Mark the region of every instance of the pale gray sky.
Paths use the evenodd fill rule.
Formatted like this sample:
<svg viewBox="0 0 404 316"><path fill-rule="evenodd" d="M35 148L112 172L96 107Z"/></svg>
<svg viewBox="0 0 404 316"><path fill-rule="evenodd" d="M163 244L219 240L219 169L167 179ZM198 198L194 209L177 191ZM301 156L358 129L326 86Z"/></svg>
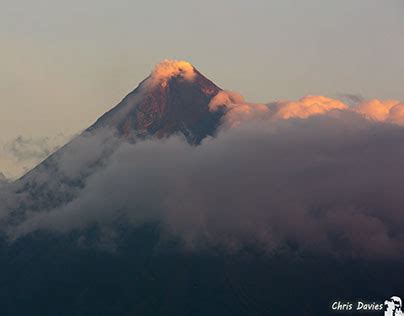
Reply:
<svg viewBox="0 0 404 316"><path fill-rule="evenodd" d="M4 147L10 148L10 143L20 135L44 145L43 137L48 137L49 146L63 138L60 133L67 137L85 128L104 112L117 103L145 77L157 62L167 58L187 60L220 86L241 92L247 100L265 102L277 99L294 99L307 94L320 94L332 97L342 93L360 94L368 98L391 98L404 100L404 0L277 0L213 0L197 1L173 0L169 1L89 0L0 0L0 40L1 46L0 71L0 171L11 177L21 172L23 167L30 167L32 162L17 161Z"/></svg>

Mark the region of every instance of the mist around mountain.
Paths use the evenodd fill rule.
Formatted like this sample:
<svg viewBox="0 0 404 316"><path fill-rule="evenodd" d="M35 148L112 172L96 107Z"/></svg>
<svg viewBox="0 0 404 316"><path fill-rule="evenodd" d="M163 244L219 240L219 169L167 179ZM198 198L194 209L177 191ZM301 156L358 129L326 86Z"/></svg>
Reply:
<svg viewBox="0 0 404 316"><path fill-rule="evenodd" d="M219 88L186 61L164 61L132 92L86 130L13 184L0 178L0 228L1 233L0 260L0 291L6 315L63 315L290 315L332 315L331 303L336 300L356 300L379 301L404 292L401 274L404 250L402 174L404 163L403 103L395 100L358 100L353 106L324 96L308 96L296 101L280 101L259 104L246 102L240 94Z"/></svg>

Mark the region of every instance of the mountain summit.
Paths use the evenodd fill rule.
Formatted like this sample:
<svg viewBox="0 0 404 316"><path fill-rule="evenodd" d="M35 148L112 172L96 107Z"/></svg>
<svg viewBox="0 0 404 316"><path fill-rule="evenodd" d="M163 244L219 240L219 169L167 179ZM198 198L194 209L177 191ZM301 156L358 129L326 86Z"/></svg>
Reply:
<svg viewBox="0 0 404 316"><path fill-rule="evenodd" d="M150 76L140 83L138 87L124 98L119 104L101 117L88 130L92 130L102 127L113 127L117 129L118 134L127 138L154 136L160 138L174 134L182 133L190 144L199 144L204 137L214 134L220 122L220 118L224 114L219 111L211 112L208 107L210 100L222 90L205 77L193 66L189 63L184 61L165 60L156 66Z"/></svg>

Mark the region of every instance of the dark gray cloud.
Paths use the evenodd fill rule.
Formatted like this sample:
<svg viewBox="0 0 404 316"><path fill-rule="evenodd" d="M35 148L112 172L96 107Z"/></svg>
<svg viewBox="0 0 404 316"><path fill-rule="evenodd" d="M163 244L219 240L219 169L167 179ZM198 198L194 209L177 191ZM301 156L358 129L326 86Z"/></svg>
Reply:
<svg viewBox="0 0 404 316"><path fill-rule="evenodd" d="M18 225L5 228L12 239L42 229L58 232L68 232L74 229L83 229L95 223L108 228L119 218L124 217L135 226L150 221L159 221L167 231L183 238L188 247L213 244L235 249L245 241L257 243L269 251L293 245L302 249L354 256L391 257L404 255L404 231L402 225L404 221L404 179L402 173L404 169L404 128L396 125L372 122L355 113L346 111L334 111L305 119L273 120L257 120L240 123L235 127L222 130L217 138L208 138L200 146L191 147L180 136L162 140L147 140L134 144L113 142L116 150L104 160L100 169L86 178L82 187L70 202L52 210L31 212ZM91 167L93 159L72 159L76 153L89 152L92 156L95 151L88 149L91 144L98 148L105 142L105 135L93 135L87 140L77 141L71 152L66 152L58 158L59 169L70 175Z"/></svg>

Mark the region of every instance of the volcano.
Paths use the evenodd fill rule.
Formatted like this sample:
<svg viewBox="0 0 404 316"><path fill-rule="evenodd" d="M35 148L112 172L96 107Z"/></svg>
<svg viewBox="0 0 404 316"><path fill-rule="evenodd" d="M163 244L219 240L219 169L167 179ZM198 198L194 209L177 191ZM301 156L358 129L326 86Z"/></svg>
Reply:
<svg viewBox="0 0 404 316"><path fill-rule="evenodd" d="M182 61L172 61L166 60L156 66L151 75L147 78L132 92L128 95L115 107L100 118L87 131L91 131L103 127L112 127L116 129L119 135L126 138L154 136L160 138L176 134L183 134L190 144L199 144L207 135L213 135L219 125L222 114L220 111L211 112L208 106L211 99L222 90L203 75L189 63Z"/></svg>
<svg viewBox="0 0 404 316"><path fill-rule="evenodd" d="M86 178L101 168L104 162L114 151L118 147L120 142L133 142L150 138L160 139L175 135L182 137L192 146L200 144L203 139L208 136L214 136L220 124L224 113L223 109L213 111L209 110L209 103L222 90L198 71L193 65L185 61L165 60L156 66L150 75L144 80L117 105L103 115L92 125L13 184L14 189L18 194L31 197L20 204L13 213L22 214L28 210L48 210L73 200L77 189L85 184ZM77 172L64 172L62 160L78 166ZM92 148L87 152L83 152L83 147ZM84 160L79 158L84 155ZM87 145L83 146L84 141Z"/></svg>

